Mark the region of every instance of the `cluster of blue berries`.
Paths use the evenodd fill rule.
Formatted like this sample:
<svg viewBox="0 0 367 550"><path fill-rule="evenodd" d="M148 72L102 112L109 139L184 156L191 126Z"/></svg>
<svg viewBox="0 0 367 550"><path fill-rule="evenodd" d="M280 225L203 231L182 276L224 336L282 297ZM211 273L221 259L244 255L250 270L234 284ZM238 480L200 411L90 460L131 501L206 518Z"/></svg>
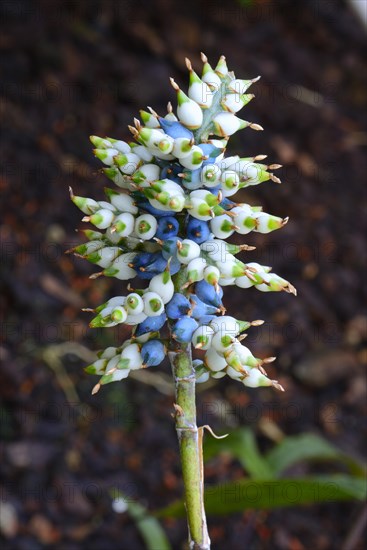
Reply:
<svg viewBox="0 0 367 550"><path fill-rule="evenodd" d="M96 201L90 198L75 196L70 188L71 199L85 215L83 221L90 222L96 228L83 231L88 242L74 248L72 252L103 268L91 278L102 275L128 280L137 277L148 282L147 288L130 290L129 294L112 298L94 310L96 315L90 323L91 327L110 327L122 323L133 326L132 337L119 348L111 347L100 353L97 361L87 368L87 372L102 376L93 391L97 392L101 385L127 377L131 370L159 365L165 357L168 343L191 344L200 351L202 358L194 361L198 382L227 375L251 387L270 385L282 389L278 382L268 379L263 365L274 359L259 360L241 343L246 329L263 321L244 322L227 315L223 303L223 286L234 285L243 288L254 287L261 291L284 291L296 294L295 288L286 280L271 272L271 268L254 262L243 262L235 257L239 252L254 250L252 246L231 244L225 240L236 232L243 235L253 232L267 233L284 226L288 220L263 212L260 207L234 202L231 197L240 189L270 180L281 182L272 172L281 165L263 165L264 155L254 157L224 156L229 136L246 127L262 131L261 126L238 118L235 114L253 98L246 90L258 79L240 80L229 72L223 55L214 69L202 53L203 69L201 78L195 73L189 60L185 62L190 73L188 94L184 93L171 78L171 83L177 94L177 110L175 115L169 102L164 118L148 107L129 128L134 138L130 143L110 138L91 137L95 155L105 164L104 173L119 189L105 189L106 200Z"/></svg>

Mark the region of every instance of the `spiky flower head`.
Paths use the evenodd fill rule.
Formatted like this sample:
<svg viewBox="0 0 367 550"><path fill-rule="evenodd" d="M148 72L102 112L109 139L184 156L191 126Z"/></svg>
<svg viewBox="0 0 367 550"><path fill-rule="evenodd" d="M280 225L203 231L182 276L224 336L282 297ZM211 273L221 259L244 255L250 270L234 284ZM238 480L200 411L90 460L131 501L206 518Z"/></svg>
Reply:
<svg viewBox="0 0 367 550"><path fill-rule="evenodd" d="M281 389L279 382L268 379L264 366L275 358L258 359L241 343L250 327L261 325L263 321L243 321L227 315L223 302L223 287L234 285L241 288L254 288L263 292L282 291L296 294L296 290L288 281L271 272L270 267L235 257L242 251L251 252L254 247L229 243L225 240L235 233L245 235L251 232L268 233L284 226L289 220L263 212L261 208L234 202L233 198L238 190L268 181L281 182L272 172L281 166L264 164L265 154L252 157L225 156L229 136L244 128L263 130L260 125L240 118L236 115L254 96L246 90L259 79L239 80L228 69L223 55L214 69L202 53L203 69L201 78L194 71L190 61L185 59L190 75L187 95L172 78L171 84L177 95L176 115L169 102L166 115L161 116L148 106L129 128L134 140L129 143L116 139L91 136L95 155L105 165L104 173L119 189L105 189L106 199L101 201L75 196L71 190L71 199L85 215L83 220L94 225L98 230L85 230L87 242L75 248L72 252L103 268L91 278L102 275L128 281L136 277L146 282L143 288L136 288L126 295L114 297L95 309L90 327L110 327L123 323L132 326L132 336L119 347L111 347L98 354L98 359L85 370L102 378L92 391L97 392L101 385L126 378L131 370L155 366L163 361L168 346L175 342L181 345L192 345L202 357L194 361L198 382L227 375L249 387L270 386Z"/></svg>

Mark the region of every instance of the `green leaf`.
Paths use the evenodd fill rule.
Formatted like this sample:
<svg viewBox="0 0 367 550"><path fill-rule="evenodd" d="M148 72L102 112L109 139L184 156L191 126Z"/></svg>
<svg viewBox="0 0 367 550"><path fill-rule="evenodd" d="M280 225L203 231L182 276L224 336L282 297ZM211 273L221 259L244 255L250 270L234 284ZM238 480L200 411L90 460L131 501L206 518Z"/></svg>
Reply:
<svg viewBox="0 0 367 550"><path fill-rule="evenodd" d="M114 489L111 491L112 497L116 500L122 500L126 507L127 512L135 522L136 526L144 540L147 550L171 550L171 546L167 537L158 520L153 516L149 514L147 510L143 506L136 502L132 501L130 497L126 496L121 492Z"/></svg>
<svg viewBox="0 0 367 550"><path fill-rule="evenodd" d="M233 457L237 458L249 475L254 479L273 479L274 475L272 470L267 462L261 455L258 449L255 437L253 431L248 428L242 428L232 433L224 440L206 439L204 443L204 459L206 460L223 452L229 452Z"/></svg>
<svg viewBox="0 0 367 550"><path fill-rule="evenodd" d="M205 507L208 515L227 515L243 511L247 509L272 509L280 507L297 506L307 504L313 504L327 502L346 501L355 499L364 500L367 493L365 480L357 477L341 475L316 476L299 479L270 480L266 481L243 479L233 482L205 487ZM184 502L180 501L156 512L156 517L181 517L185 515Z"/></svg>
<svg viewBox="0 0 367 550"><path fill-rule="evenodd" d="M364 476L364 468L350 456L345 454L331 444L327 441L316 434L308 433L290 437L284 439L270 451L266 455L267 462L273 471L276 478L285 470L292 465L300 461L319 460L337 460L345 463L356 476Z"/></svg>

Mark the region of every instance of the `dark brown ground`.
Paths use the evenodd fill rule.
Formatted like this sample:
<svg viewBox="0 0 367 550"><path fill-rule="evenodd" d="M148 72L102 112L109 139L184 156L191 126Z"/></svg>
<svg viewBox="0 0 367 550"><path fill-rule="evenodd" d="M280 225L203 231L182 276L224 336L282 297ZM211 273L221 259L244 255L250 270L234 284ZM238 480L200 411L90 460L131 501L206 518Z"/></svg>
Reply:
<svg viewBox="0 0 367 550"><path fill-rule="evenodd" d="M222 52L238 75L251 78L261 73L262 79L254 88L257 97L243 112L243 117L263 124L265 132L244 131L233 139L231 151L250 155L267 152L271 161L283 163L282 185L264 184L245 195L273 213L292 218L284 231L246 239L259 247L253 256L296 285L300 297L227 290L225 302L230 312L245 319L263 318L268 322L247 339L258 356L278 355L272 371L288 390L282 395L269 391L248 391L234 382L221 381L200 394L198 401L199 421L221 432L246 423L256 429L264 449L271 443L263 433L276 425L288 435L313 430L356 457L362 457L366 387L363 369L366 359L366 314L363 298L365 240L365 166L362 155L367 136L362 116L366 95L366 74L363 63L364 30L345 2L322 0L299 2L290 0L267 2L226 2L117 1L1 0L1 68L2 168L1 263L4 315L0 392L2 399L2 499L10 516L1 522L4 550L36 550L46 548L102 550L138 550L144 547L134 524L126 515L113 514L108 489L117 486L152 509L172 502L182 491L175 435L170 415L173 397L134 379L107 387L95 397L89 396L96 379L83 374L87 349L98 349L127 336L121 332L88 330L88 315L80 312L80 307L97 305L120 287L115 281L87 279L93 267L62 252L83 239L73 231L80 226L80 212L69 202L68 185L78 194L101 198L106 179L99 175L88 139L90 133L128 139L127 126L140 108L150 105L160 112L173 94L167 80L170 75L185 84L184 57L188 55L199 70L199 51L203 50L214 63ZM361 515L361 504L330 504L256 514L208 519L214 549L340 550ZM207 467L207 480L211 483L239 477L239 464L218 459ZM184 520L164 523L174 549L182 548L187 534ZM57 345L72 340L80 345L65 356ZM305 465L294 472L301 475L310 471ZM362 549L361 537L353 548Z"/></svg>

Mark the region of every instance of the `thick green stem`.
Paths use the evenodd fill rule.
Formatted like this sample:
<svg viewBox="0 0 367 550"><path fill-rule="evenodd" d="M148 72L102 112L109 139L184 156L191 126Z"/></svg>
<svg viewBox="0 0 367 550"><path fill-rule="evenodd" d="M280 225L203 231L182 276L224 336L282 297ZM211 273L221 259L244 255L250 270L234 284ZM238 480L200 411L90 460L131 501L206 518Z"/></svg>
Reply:
<svg viewBox="0 0 367 550"><path fill-rule="evenodd" d="M185 493L185 500L189 533L190 550L210 550L210 541L207 529L203 497L203 477L202 454L201 435L196 424L195 375L191 355L191 345L182 345L178 350L168 352L175 382L175 421L180 450L183 477Z"/></svg>

